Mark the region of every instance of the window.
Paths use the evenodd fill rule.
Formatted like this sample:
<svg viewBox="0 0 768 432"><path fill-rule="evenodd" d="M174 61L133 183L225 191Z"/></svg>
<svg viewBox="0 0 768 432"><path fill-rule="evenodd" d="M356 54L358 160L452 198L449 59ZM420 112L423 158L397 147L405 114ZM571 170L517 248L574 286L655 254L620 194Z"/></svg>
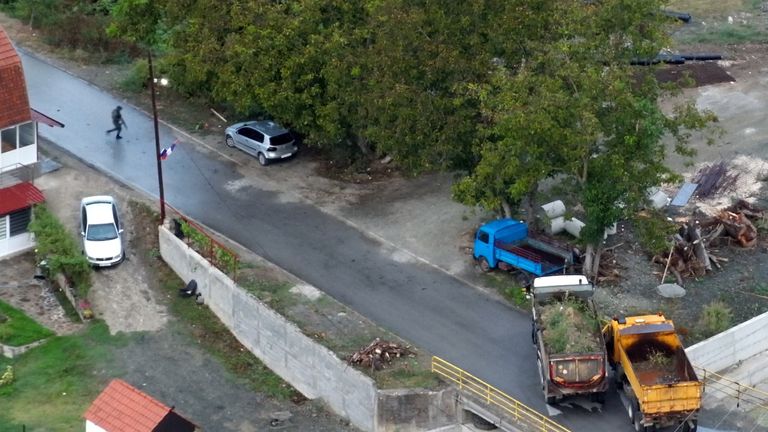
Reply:
<svg viewBox="0 0 768 432"><path fill-rule="evenodd" d="M271 137L270 140L270 144L276 146L287 144L293 141L293 138L290 133L284 133L279 135Z"/></svg>
<svg viewBox="0 0 768 432"><path fill-rule="evenodd" d="M17 146L17 132L16 127L13 127L0 131L0 152L4 153L16 150Z"/></svg>
<svg viewBox="0 0 768 432"><path fill-rule="evenodd" d="M20 148L35 144L35 123L33 122L21 124L18 128L19 138L18 136L19 144L19 148Z"/></svg>
<svg viewBox="0 0 768 432"><path fill-rule="evenodd" d="M254 129L247 127L245 127L238 130L237 133L247 138L252 139L254 138L254 134L255 130L252 130Z"/></svg>
<svg viewBox="0 0 768 432"><path fill-rule="evenodd" d="M25 233L31 220L31 208L26 208L9 214L10 235L11 237Z"/></svg>
<svg viewBox="0 0 768 432"><path fill-rule="evenodd" d="M260 143L263 143L264 141L264 134L258 131L254 130L254 136L255 137L251 138Z"/></svg>
<svg viewBox="0 0 768 432"><path fill-rule="evenodd" d="M482 242L487 244L489 241L489 235L487 232L481 231L479 233L478 231L477 239Z"/></svg>

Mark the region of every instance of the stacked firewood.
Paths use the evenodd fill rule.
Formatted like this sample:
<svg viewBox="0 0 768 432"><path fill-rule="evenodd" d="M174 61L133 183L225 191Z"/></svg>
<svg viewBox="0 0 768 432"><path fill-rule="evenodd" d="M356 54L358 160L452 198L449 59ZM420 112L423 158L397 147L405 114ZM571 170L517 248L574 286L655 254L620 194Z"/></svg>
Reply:
<svg viewBox="0 0 768 432"><path fill-rule="evenodd" d="M756 245L758 238L757 230L752 220L761 220L765 218L765 212L742 200L723 210L717 215L701 222L697 221L688 221L683 223L677 233L672 237L673 243L667 256L659 255L654 256L652 261L664 266L663 279L667 272L675 276L678 284L682 286L684 277L701 277L714 268L722 269L721 264L729 260L716 255L718 246L735 242L742 247L752 247Z"/></svg>
<svg viewBox="0 0 768 432"><path fill-rule="evenodd" d="M358 364L364 367L379 370L385 367L385 364L391 363L393 359L405 356L412 356L413 352L409 348L393 342L383 341L378 338L376 338L367 346L352 354L348 359L348 364Z"/></svg>
<svg viewBox="0 0 768 432"><path fill-rule="evenodd" d="M722 226L724 230L730 237L734 239L743 247L752 247L756 245L757 239L757 229L752 221L764 220L765 216L764 211L741 199L735 204L723 210L715 217L718 227Z"/></svg>

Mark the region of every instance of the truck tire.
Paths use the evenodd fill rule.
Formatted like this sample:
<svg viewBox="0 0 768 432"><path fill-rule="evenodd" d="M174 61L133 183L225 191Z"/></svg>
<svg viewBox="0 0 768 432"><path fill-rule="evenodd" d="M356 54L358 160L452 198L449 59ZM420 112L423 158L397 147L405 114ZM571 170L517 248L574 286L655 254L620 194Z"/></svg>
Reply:
<svg viewBox="0 0 768 432"><path fill-rule="evenodd" d="M536 327L535 322L532 322L532 342L535 347L537 344L537 338Z"/></svg>
<svg viewBox="0 0 768 432"><path fill-rule="evenodd" d="M652 427L645 427L642 423L643 416L639 408L638 403L634 399L630 399L629 403L629 407L628 411L630 416L630 421L633 425L636 432L648 432L652 430Z"/></svg>
<svg viewBox="0 0 768 432"><path fill-rule="evenodd" d="M487 273L491 271L491 268L486 258L484 257L480 257L479 262L479 267L482 272Z"/></svg>
<svg viewBox="0 0 768 432"><path fill-rule="evenodd" d="M596 403L605 404L607 395L607 392L604 391L602 392L591 393L591 400Z"/></svg>
<svg viewBox="0 0 768 432"><path fill-rule="evenodd" d="M688 420L683 423L682 431L685 432L696 432L698 429L697 424L697 420Z"/></svg>

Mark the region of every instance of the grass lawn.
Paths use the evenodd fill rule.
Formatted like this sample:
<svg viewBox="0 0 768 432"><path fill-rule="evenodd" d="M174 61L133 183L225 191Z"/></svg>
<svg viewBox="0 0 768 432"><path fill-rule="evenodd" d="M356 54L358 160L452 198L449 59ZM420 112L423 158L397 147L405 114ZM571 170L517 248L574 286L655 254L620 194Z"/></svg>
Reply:
<svg viewBox="0 0 768 432"><path fill-rule="evenodd" d="M12 346L21 346L55 335L52 331L44 327L17 309L0 300L0 315L5 316L8 320L0 324L0 343Z"/></svg>
<svg viewBox="0 0 768 432"><path fill-rule="evenodd" d="M5 370L6 365L13 365L16 380L11 385L0 387L0 432L21 431L24 424L27 431L66 431L83 430L82 414L116 372L109 366L112 350L128 341L126 336L111 336L105 323L97 321L90 325L80 334L54 337L43 345L34 349L15 359L0 358L0 370Z"/></svg>
<svg viewBox="0 0 768 432"><path fill-rule="evenodd" d="M727 0L713 1L691 0L672 0L669 4L669 10L691 13L693 20L691 25L683 26L674 38L684 44L695 44L699 43L721 45L755 43L764 43L768 41L768 33L765 16L761 12L762 0Z"/></svg>

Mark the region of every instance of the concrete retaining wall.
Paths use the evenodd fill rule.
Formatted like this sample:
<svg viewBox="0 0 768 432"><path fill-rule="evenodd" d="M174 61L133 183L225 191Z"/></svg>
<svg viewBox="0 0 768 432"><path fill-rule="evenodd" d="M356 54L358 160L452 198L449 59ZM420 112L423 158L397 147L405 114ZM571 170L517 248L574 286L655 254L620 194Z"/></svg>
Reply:
<svg viewBox="0 0 768 432"><path fill-rule="evenodd" d="M732 328L687 348L686 352L692 364L716 372L722 371L751 357L768 350L768 338L764 335L768 334L768 313L765 313Z"/></svg>
<svg viewBox="0 0 768 432"><path fill-rule="evenodd" d="M460 415L457 400L457 389L452 386L443 390L435 391L420 389L392 390L379 390L377 405L377 431L388 432L415 431L423 431L457 425Z"/></svg>
<svg viewBox="0 0 768 432"><path fill-rule="evenodd" d="M336 413L347 418L358 427L367 431L375 431L377 390L372 380L336 357L331 351L308 338L293 324L244 291L223 273L214 267L166 229L159 227L160 253L167 264L185 281L195 279L206 304L233 333L239 341L256 355L270 368L307 397L323 399Z"/></svg>

